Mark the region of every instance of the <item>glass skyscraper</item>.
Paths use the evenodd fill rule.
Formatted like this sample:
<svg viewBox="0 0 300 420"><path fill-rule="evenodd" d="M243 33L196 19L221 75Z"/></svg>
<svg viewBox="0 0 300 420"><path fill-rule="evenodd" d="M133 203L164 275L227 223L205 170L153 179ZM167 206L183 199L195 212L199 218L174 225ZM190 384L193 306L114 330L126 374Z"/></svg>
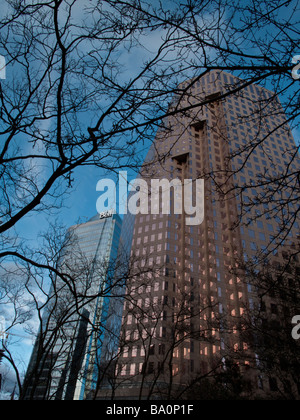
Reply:
<svg viewBox="0 0 300 420"><path fill-rule="evenodd" d="M98 214L86 223L73 226L69 229L63 249L61 253L59 267L60 272L65 273L62 278L56 278L49 293L49 302L44 314L40 332L35 345L25 380L27 384L26 398L39 399L64 399L68 400L89 398L98 381L99 371L103 358L107 357L108 346L112 355L117 349L116 339L119 335L120 324L108 317L116 317L119 310L118 306L123 304L122 300L114 301L114 311L111 310L111 296L117 288L122 288L122 284L116 284L115 275L119 247L122 243L121 238L122 221L118 215L109 213L101 219ZM106 323L114 324L114 337L107 333Z"/></svg>

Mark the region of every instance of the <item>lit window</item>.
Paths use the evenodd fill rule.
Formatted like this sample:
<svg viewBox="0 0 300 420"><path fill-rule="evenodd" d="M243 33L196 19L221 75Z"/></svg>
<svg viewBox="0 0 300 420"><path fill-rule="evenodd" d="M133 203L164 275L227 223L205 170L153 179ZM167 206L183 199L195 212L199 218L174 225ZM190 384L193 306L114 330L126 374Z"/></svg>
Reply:
<svg viewBox="0 0 300 420"><path fill-rule="evenodd" d="M131 364L130 367L130 375L135 375L136 364L135 366L135 364Z"/></svg>

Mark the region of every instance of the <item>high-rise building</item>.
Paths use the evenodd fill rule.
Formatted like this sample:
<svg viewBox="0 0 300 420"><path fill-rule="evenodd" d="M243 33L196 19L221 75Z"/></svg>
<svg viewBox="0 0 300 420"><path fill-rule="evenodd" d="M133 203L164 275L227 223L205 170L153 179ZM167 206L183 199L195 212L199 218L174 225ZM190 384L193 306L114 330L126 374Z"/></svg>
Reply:
<svg viewBox="0 0 300 420"><path fill-rule="evenodd" d="M86 399L92 393L98 381L99 372L104 359L108 357L108 349L113 354L119 347L116 339L119 335L121 325L116 318L122 307L122 302L114 300L114 313L111 308L111 297L114 289L118 287L122 288L122 284L115 284L115 278L114 271L116 267L119 247L121 243L121 233L122 221L119 216L111 212L107 212L101 216L97 215L87 222L71 227L68 232L60 257L59 270L64 273L63 278L57 276L53 281L49 294L48 301L25 380L26 388L26 399L56 399L61 400ZM108 322L115 327L108 334L106 326ZM114 318L110 320L109 315Z"/></svg>
<svg viewBox="0 0 300 420"><path fill-rule="evenodd" d="M120 398L180 398L192 384L226 367L229 355L235 354L239 370L254 388L258 382L255 363L259 358L248 346L241 333L240 322L246 308L250 308L258 301L257 292L247 281L247 275L239 261L257 261L258 255L266 257L267 249L271 250L270 262L280 264L283 260L284 249L274 239L282 221L275 217L270 219L271 209L277 201L253 205L263 193L264 181L258 187L254 180L271 178L287 167L291 154L295 152L295 143L280 103L273 93L257 85L246 86L238 93L227 94L230 86L237 86L243 82L232 75L218 71L212 71L198 80L185 82L178 90L180 94L170 107L186 107L185 112L166 119L142 168L140 177L150 185L151 179L168 180L179 179L183 186L186 179L195 180L205 176L204 221L199 225L186 224L186 214L176 214L172 209L178 193L171 188L170 194L171 212L165 215L161 203L156 214L138 214L135 218L131 252L133 272L128 284L123 313L122 329L113 395ZM289 230L284 246L293 247L299 238L299 224L295 219ZM299 170L299 158L296 152L290 167ZM243 221L250 223L235 224L243 212ZM267 304L273 308L274 303L270 297ZM252 154L247 146L253 143Z"/></svg>

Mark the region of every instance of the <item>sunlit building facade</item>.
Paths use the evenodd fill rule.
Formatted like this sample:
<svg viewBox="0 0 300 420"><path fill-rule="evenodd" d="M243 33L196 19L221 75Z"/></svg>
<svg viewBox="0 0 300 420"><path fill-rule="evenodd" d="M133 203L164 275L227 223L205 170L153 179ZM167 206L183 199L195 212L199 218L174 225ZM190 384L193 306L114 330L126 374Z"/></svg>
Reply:
<svg viewBox="0 0 300 420"><path fill-rule="evenodd" d="M257 292L248 282L243 262L252 261L258 263L258 255L276 265L283 261L284 249L274 240L282 221L279 217L269 218L274 203L253 205L264 189L253 182L261 177L274 177L286 168L290 159L290 151L295 150L295 143L279 101L270 91L257 85L246 86L239 94L228 94L229 90L243 82L227 73L212 71L198 80L188 81L182 85L171 107L185 107L187 112L166 119L144 164L140 176L150 184L151 179L183 180L205 178L204 207L205 218L201 225L186 225L186 214L163 214L162 206L156 214L138 214L135 218L131 252L133 275L127 286L127 298L124 304L121 338L119 348L120 354L113 393L118 398L181 398L192 383L224 369L229 356L235 358L240 371L253 389L268 387L268 381L257 376L256 369L260 357L253 353L240 333L240 323L245 311L257 304ZM300 225L294 220L289 229L285 244L290 248L296 247ZM291 170L299 168L299 158L297 153L291 163ZM245 146L253 140L255 146L248 158ZM266 303L274 311L275 302L270 298ZM170 198L172 206L176 198L171 188ZM237 223L242 214L242 224Z"/></svg>

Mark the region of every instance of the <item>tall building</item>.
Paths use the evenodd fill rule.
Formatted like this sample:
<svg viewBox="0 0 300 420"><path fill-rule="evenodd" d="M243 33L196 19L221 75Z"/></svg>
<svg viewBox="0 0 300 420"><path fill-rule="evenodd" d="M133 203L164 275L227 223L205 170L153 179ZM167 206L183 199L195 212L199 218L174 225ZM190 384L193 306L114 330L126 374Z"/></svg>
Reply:
<svg viewBox="0 0 300 420"><path fill-rule="evenodd" d="M40 332L35 345L25 380L26 390L26 399L49 399L68 400L89 398L97 384L100 370L109 348L112 353L117 351L120 328L120 323L115 322L120 303L114 301L114 314L111 309L111 298L113 289L122 285L116 285L114 272L117 264L118 250L121 243L121 233L122 221L118 215L108 212L102 216L97 215L87 222L70 228L60 258L59 269L64 274L63 278L56 277L53 281L49 294L47 306L41 323ZM108 323L115 326L108 335L106 327ZM114 319L109 318L110 314Z"/></svg>
<svg viewBox="0 0 300 420"><path fill-rule="evenodd" d="M272 242L270 262L279 264L284 260L284 248L279 246L274 239L282 220L270 217L272 206L276 205L276 193L272 202L253 205L259 196L263 196L263 186L254 188L254 179L273 177L288 166L291 151L295 151L295 143L279 100L269 91L257 85L246 86L240 93L225 95L231 87L243 83L240 79L221 71L212 71L197 81L188 81L179 88L180 93L170 107L186 107L186 112L166 119L142 168L140 176L150 185L152 179L169 180L179 179L183 186L186 179L195 180L205 176L204 219L202 225L188 225L184 212L165 214L161 202L155 214L138 214L135 218L131 252L132 262L132 277L128 281L123 313L122 329L113 395L119 398L133 399L142 398L179 398L197 381L223 369L228 369L228 360L236 355L236 363L242 375L254 389L261 380L260 386L268 388L269 384L257 374L258 355L253 353L241 333L240 322L246 309L254 306L258 300L257 292L247 280L247 275L242 262L257 261L258 255L266 257L268 243ZM298 239L299 225L295 220L288 233L285 244L288 248L294 247ZM299 157L296 153L290 167L299 170ZM171 188L170 202L172 209L178 192ZM256 143L251 153L245 147L252 139ZM266 304L272 309L275 304L270 296ZM235 224L243 212L243 220L250 223ZM220 192L224 185L229 192L225 195Z"/></svg>

